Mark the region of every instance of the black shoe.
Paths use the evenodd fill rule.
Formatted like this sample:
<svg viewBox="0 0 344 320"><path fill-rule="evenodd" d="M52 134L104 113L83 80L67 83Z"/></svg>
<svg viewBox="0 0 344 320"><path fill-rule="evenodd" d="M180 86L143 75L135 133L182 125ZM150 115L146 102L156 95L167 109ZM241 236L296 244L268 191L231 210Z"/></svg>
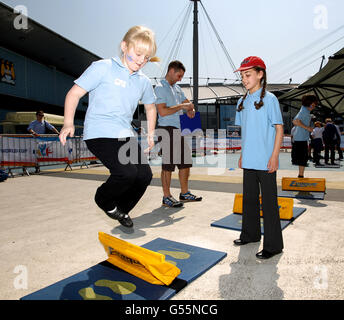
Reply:
<svg viewBox="0 0 344 320"><path fill-rule="evenodd" d="M112 212L105 211L106 214L111 218L115 220L117 220L124 226L129 228L133 227L133 223L129 215L122 212L117 208L114 208L116 209Z"/></svg>
<svg viewBox="0 0 344 320"><path fill-rule="evenodd" d="M184 194L180 193L179 200L183 202L194 202L201 201L202 199L202 197L197 197L197 196L193 194L192 195L189 191Z"/></svg>
<svg viewBox="0 0 344 320"><path fill-rule="evenodd" d="M245 241L244 241L240 239L237 239L233 241L235 245L239 246L244 245L250 243Z"/></svg>
<svg viewBox="0 0 344 320"><path fill-rule="evenodd" d="M282 251L274 253L271 253L263 249L263 250L257 253L256 256L259 259L268 259L282 252Z"/></svg>
<svg viewBox="0 0 344 320"><path fill-rule="evenodd" d="M252 242L244 241L240 239L237 239L232 242L237 246L245 245L249 243L253 243ZM257 241L252 241L255 242L259 242L259 240Z"/></svg>
<svg viewBox="0 0 344 320"><path fill-rule="evenodd" d="M304 176L298 175L298 178L304 178Z"/></svg>

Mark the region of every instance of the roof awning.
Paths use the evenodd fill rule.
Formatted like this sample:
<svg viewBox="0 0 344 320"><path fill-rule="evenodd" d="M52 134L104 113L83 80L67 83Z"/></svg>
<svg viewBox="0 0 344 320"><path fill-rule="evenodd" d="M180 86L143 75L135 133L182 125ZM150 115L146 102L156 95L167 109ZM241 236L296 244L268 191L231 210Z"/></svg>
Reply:
<svg viewBox="0 0 344 320"><path fill-rule="evenodd" d="M344 48L343 48L329 58L329 60L325 67L307 81L300 85L298 87L283 95L279 99L281 102L286 101L296 101L300 102L303 95L308 94L313 94L317 96L320 103L320 107L328 108L340 115L344 115Z"/></svg>
<svg viewBox="0 0 344 320"><path fill-rule="evenodd" d="M238 84L214 83L210 83L208 84L199 86L199 101L212 100L217 100L229 98L234 97L239 97L245 94L245 91L242 85ZM279 92L292 89L297 87L297 84L267 84L267 90L273 92ZM179 84L184 93L187 99L191 101L193 100L193 86L189 84Z"/></svg>

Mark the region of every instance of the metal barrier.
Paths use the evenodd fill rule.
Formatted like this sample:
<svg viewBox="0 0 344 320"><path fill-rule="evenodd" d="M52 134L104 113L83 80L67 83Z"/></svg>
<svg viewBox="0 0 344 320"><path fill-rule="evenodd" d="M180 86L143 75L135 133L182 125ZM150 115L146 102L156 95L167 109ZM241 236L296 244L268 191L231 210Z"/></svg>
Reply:
<svg viewBox="0 0 344 320"><path fill-rule="evenodd" d="M27 167L35 167L37 172L41 166L48 166L62 164L62 163L66 164L65 171L68 168L72 169L71 164L74 163L79 163L87 166L86 161L93 161L98 159L87 149L87 146L80 136L68 138L65 147L61 144L57 135L41 135L38 137L34 137L31 135L18 135L2 134L0 137L0 167L7 169L10 175L13 176L12 169L22 168L24 173L28 175Z"/></svg>
<svg viewBox="0 0 344 320"><path fill-rule="evenodd" d="M62 164L66 164L65 171L68 167L72 170L71 163L80 163L81 167L85 164L88 168L86 161L94 161L98 160L88 149L83 139L79 136L67 139L65 146L61 144L57 135L41 135L37 138L30 135L0 134L0 167L7 169L9 174L13 177L12 169L22 168L24 173L28 175L27 167L34 167L39 170L40 166L48 166ZM195 152L201 151L204 155L208 152L217 152L221 150L234 152L241 149L241 137L234 137L215 139L211 137L202 137L197 144L197 148L193 140L192 145L192 151ZM291 149L291 136L284 136L281 148L283 150ZM344 136L342 135L342 141L341 148L344 148ZM138 137L140 143L142 138Z"/></svg>

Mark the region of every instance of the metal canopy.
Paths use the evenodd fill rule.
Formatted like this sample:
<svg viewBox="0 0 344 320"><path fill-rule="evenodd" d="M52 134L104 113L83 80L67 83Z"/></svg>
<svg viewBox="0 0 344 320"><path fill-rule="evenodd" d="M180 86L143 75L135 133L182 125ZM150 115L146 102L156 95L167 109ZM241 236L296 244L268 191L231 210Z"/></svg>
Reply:
<svg viewBox="0 0 344 320"><path fill-rule="evenodd" d="M245 93L244 88L239 84L212 83L207 84L209 85L202 85L198 87L198 101L211 100L217 100L224 99L232 97L241 96ZM280 92L292 89L297 87L297 84L267 84L267 90L273 92ZM184 93L187 99L191 101L193 100L193 86L189 84L179 84Z"/></svg>
<svg viewBox="0 0 344 320"><path fill-rule="evenodd" d="M324 107L329 109L335 113L344 116L344 48L343 48L329 58L329 60L325 67L312 77L301 85L280 97L280 102L287 104L287 101L295 101L300 102L303 95L308 94L315 94L318 98L320 107Z"/></svg>
<svg viewBox="0 0 344 320"><path fill-rule="evenodd" d="M44 64L55 67L58 70L75 77L79 77L82 73L92 62L101 58L50 30L29 18L28 19L28 29L22 29L18 30L14 27L13 22L18 15L14 13L12 8L0 2L0 42L2 47L6 48Z"/></svg>

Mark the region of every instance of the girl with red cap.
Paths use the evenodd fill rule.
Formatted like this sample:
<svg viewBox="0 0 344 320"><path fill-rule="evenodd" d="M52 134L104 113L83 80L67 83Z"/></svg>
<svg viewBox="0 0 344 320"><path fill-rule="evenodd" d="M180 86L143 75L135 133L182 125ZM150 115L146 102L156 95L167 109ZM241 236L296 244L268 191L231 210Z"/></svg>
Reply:
<svg viewBox="0 0 344 320"><path fill-rule="evenodd" d="M234 245L244 245L248 243L260 241L261 235L259 194L261 193L264 222L264 237L263 250L257 253L256 257L260 259L267 259L282 252L283 242L277 199L277 191L276 174L279 164L279 154L283 136L283 122L278 100L273 94L266 90L267 81L266 66L262 59L254 55L243 60L239 69L234 72L240 71L242 82L247 91L245 95L238 101L235 124L241 126L242 138L242 150L238 165L244 170L243 181L243 220L240 238L234 241Z"/></svg>

